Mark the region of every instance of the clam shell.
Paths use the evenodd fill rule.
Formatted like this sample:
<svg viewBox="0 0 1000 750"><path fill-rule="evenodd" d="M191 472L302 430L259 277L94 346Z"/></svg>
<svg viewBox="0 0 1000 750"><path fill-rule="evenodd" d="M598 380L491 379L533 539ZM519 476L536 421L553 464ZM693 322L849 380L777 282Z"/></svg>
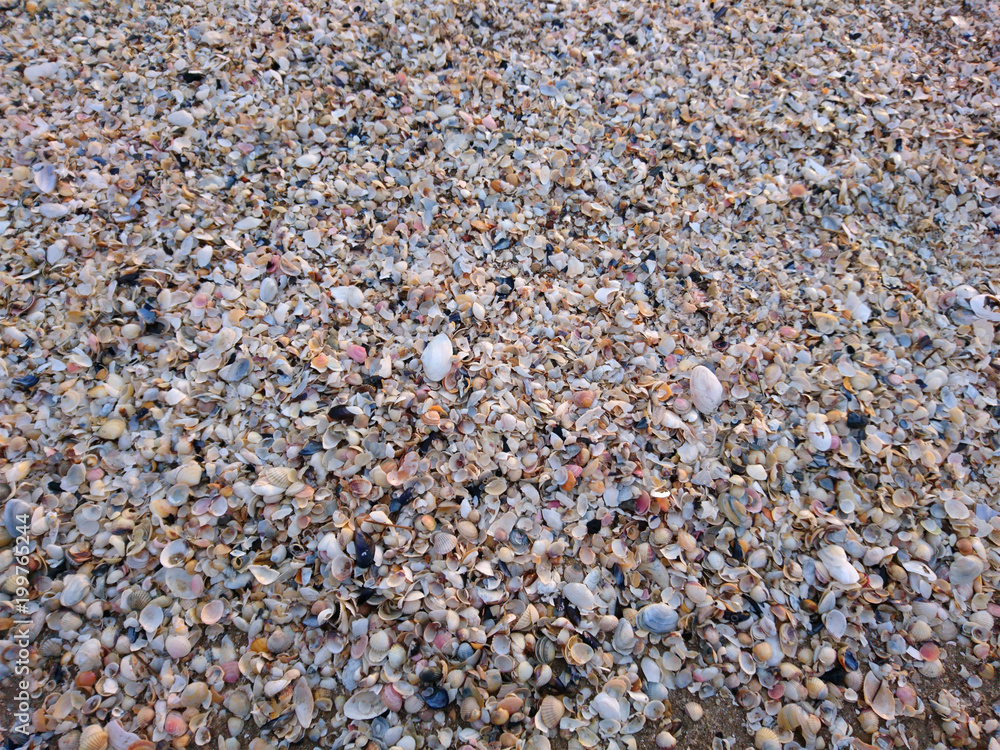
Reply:
<svg viewBox="0 0 1000 750"><path fill-rule="evenodd" d="M830 545L819 550L818 557L830 575L833 580L845 585L853 585L858 583L861 576L848 559L845 550L837 545Z"/></svg>
<svg viewBox="0 0 1000 750"><path fill-rule="evenodd" d="M299 481L298 473L294 468L286 467L270 467L261 472L261 478L271 485L277 488L286 489L294 483Z"/></svg>
<svg viewBox="0 0 1000 750"><path fill-rule="evenodd" d="M302 727L308 729L312 722L314 707L314 702L313 693L305 677L301 677L296 681L293 691L292 697L295 715L298 722Z"/></svg>
<svg viewBox="0 0 1000 750"><path fill-rule="evenodd" d="M421 358L425 378L432 381L441 381L449 372L451 368L453 355L453 347L450 338L445 334L440 334L432 339L424 348Z"/></svg>
<svg viewBox="0 0 1000 750"><path fill-rule="evenodd" d="M949 579L952 585L967 585L971 584L981 575L985 568L984 564L979 558L971 556L957 556L953 561L949 569Z"/></svg>
<svg viewBox="0 0 1000 750"><path fill-rule="evenodd" d="M406 662L407 656L407 650L402 644L396 643L388 650L386 659L388 664L394 669L398 669Z"/></svg>
<svg viewBox="0 0 1000 750"><path fill-rule="evenodd" d="M547 637L541 637L536 642L534 649L534 653L539 662L543 664L551 664L556 657L557 652L555 643Z"/></svg>
<svg viewBox="0 0 1000 750"><path fill-rule="evenodd" d="M343 705L343 712L346 717L355 721L368 721L377 717L386 712L388 708L377 693L370 690L367 690L353 694Z"/></svg>
<svg viewBox="0 0 1000 750"><path fill-rule="evenodd" d="M705 366L699 365L692 370L690 377L690 390L692 402L698 411L707 415L714 413L722 403L725 397L724 388L716 375Z"/></svg>
<svg viewBox="0 0 1000 750"><path fill-rule="evenodd" d="M571 639L564 651L564 657L567 662L576 666L581 666L589 662L594 656L594 649L587 644L581 641Z"/></svg>
<svg viewBox="0 0 1000 750"><path fill-rule="evenodd" d="M634 632L634 628L628 620L622 618L617 625L612 641L614 649L622 654L631 654L637 640Z"/></svg>
<svg viewBox="0 0 1000 750"><path fill-rule="evenodd" d="M573 582L565 584L562 591L563 595L569 602L582 611L588 611L593 609L595 605L595 596L591 589L585 584Z"/></svg>
<svg viewBox="0 0 1000 750"><path fill-rule="evenodd" d="M674 609L662 603L646 605L636 614L636 627L641 630L660 635L674 631L680 619Z"/></svg>
<svg viewBox="0 0 1000 750"><path fill-rule="evenodd" d="M591 702L591 707L597 715L604 719L611 721L623 721L621 706L619 701L612 696L605 692L599 692Z"/></svg>
<svg viewBox="0 0 1000 750"><path fill-rule="evenodd" d="M973 297L969 300L969 305L974 314L978 317L993 322L1000 322L1000 299L993 295L987 294L980 294Z"/></svg>
<svg viewBox="0 0 1000 750"><path fill-rule="evenodd" d="M460 705L460 714L463 721L470 723L477 721L481 716L481 708L478 701L474 696L470 695L463 699Z"/></svg>

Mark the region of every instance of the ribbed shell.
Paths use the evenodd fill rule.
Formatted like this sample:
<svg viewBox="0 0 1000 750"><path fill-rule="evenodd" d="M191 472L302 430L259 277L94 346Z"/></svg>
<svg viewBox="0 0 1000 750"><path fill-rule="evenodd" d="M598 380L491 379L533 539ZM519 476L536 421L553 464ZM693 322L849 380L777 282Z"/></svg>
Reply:
<svg viewBox="0 0 1000 750"><path fill-rule="evenodd" d="M102 727L95 725L91 725L84 728L81 733L79 746L79 750L105 750L108 746L108 736Z"/></svg>
<svg viewBox="0 0 1000 750"><path fill-rule="evenodd" d="M150 593L142 589L134 588L129 593L127 599L127 603L130 610L135 611L141 611L145 606L149 604L152 599Z"/></svg>
<svg viewBox="0 0 1000 750"><path fill-rule="evenodd" d="M432 537L432 547L436 555L443 556L448 554L454 550L458 544L458 540L455 535L445 532L437 532Z"/></svg>
<svg viewBox="0 0 1000 750"><path fill-rule="evenodd" d="M554 696L547 696L542 699L539 707L538 714L539 719L542 725L548 729L553 729L557 727L561 719L565 713L565 706L561 700Z"/></svg>

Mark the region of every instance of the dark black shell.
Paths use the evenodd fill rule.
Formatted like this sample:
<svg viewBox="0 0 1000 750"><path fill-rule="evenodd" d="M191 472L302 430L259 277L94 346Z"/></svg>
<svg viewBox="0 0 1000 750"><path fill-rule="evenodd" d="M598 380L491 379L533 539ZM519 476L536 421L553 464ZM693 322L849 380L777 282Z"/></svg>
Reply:
<svg viewBox="0 0 1000 750"><path fill-rule="evenodd" d="M449 693L443 688L437 687L427 690L421 694L427 706L433 709L440 709L445 707L449 702Z"/></svg>
<svg viewBox="0 0 1000 750"><path fill-rule="evenodd" d="M363 568L368 568L372 566L374 562L375 550L374 542L359 528L354 531L355 557L355 561L358 567Z"/></svg>

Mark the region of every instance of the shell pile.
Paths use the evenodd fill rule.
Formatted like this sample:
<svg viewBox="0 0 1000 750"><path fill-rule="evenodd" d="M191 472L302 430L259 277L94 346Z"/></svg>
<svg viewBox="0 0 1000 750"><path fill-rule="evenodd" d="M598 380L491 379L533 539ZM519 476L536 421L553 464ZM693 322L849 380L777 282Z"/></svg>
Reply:
<svg viewBox="0 0 1000 750"><path fill-rule="evenodd" d="M958 6L805 0L722 2L318 2L93 3L82 0L23 0L0 13L0 504L0 682L16 685L19 515L29 517L27 625L32 734L7 741L64 750L311 747L391 750L673 747L722 700L745 733L717 741L767 749L904 747L909 717L936 721L928 748L993 742L1000 548L999 255L997 4L973 0Z"/></svg>

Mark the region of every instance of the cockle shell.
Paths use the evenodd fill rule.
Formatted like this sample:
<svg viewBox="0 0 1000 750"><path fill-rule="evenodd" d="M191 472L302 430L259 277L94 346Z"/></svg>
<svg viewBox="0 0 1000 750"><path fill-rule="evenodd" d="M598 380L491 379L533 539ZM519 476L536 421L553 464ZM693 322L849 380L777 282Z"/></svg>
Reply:
<svg viewBox="0 0 1000 750"><path fill-rule="evenodd" d="M387 656L393 644L390 635L384 630L379 630L369 637L367 658L373 663L378 663L384 660Z"/></svg>
<svg viewBox="0 0 1000 750"><path fill-rule="evenodd" d="M343 705L343 712L346 717L355 721L368 721L381 715L389 709L376 692L368 690L353 694Z"/></svg>
<svg viewBox="0 0 1000 750"><path fill-rule="evenodd" d="M554 696L546 696L541 701L536 717L536 725L540 730L553 729L558 727L560 721L565 713L565 705L560 699Z"/></svg>
<svg viewBox="0 0 1000 750"><path fill-rule="evenodd" d="M714 413L723 402L725 395L724 388L716 375L705 366L700 365L691 370L690 381L690 390L692 402L698 411L707 415Z"/></svg>
<svg viewBox="0 0 1000 750"><path fill-rule="evenodd" d="M673 608L662 603L648 605L642 608L636 616L636 628L658 635L666 634L675 630L680 618Z"/></svg>
<svg viewBox="0 0 1000 750"><path fill-rule="evenodd" d="M437 532L432 537L432 546L436 555L443 556L453 551L458 546L458 540L455 535L445 532Z"/></svg>
<svg viewBox="0 0 1000 750"><path fill-rule="evenodd" d="M406 662L407 656L406 647L399 643L396 643L388 650L386 659L388 664L394 669L398 669Z"/></svg>
<svg viewBox="0 0 1000 750"><path fill-rule="evenodd" d="M952 585L967 585L972 583L981 575L985 568L984 564L979 558L971 556L957 556L951 564L949 570L949 579Z"/></svg>
<svg viewBox="0 0 1000 750"><path fill-rule="evenodd" d="M450 338L445 334L439 334L426 345L421 356L421 361L424 371L424 375L427 379L435 382L440 381L447 375L451 368L453 355L453 347Z"/></svg>
<svg viewBox="0 0 1000 750"><path fill-rule="evenodd" d="M105 750L108 746L108 735L102 727L95 725L89 725L82 730L79 745L79 750Z"/></svg>

